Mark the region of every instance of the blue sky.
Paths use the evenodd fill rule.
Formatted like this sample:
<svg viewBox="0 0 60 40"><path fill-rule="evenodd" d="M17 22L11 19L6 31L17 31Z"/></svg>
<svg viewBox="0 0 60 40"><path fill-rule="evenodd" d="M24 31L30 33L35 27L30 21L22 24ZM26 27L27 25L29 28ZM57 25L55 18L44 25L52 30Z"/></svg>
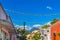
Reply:
<svg viewBox="0 0 60 40"><path fill-rule="evenodd" d="M56 18L60 19L60 15L59 15L56 13L60 13L60 0L0 0L0 1L2 4L4 8L5 9L12 10L13 11L22 12L20 13L16 13L10 12L6 10L5 10L7 14L10 15L11 18L13 23L19 25L23 25L24 20L26 23L26 25L33 26L31 25L38 24L42 25L54 19L55 18ZM44 14L57 14L57 15L51 16L43 16ZM42 16L34 16L34 14L40 15L41 13ZM31 15L25 15L27 14L33 14ZM25 14L20 14L23 13Z"/></svg>

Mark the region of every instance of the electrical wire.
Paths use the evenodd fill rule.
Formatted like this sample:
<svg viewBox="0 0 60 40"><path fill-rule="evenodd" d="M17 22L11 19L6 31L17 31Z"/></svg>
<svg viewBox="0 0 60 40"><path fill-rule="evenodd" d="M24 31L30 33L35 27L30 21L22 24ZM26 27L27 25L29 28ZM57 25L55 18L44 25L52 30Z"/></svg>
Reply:
<svg viewBox="0 0 60 40"><path fill-rule="evenodd" d="M6 9L5 8L6 11L11 12L15 14L20 14L30 16L53 16L60 15L60 13L50 14L32 14L28 13L30 14L26 14L22 12L12 10Z"/></svg>

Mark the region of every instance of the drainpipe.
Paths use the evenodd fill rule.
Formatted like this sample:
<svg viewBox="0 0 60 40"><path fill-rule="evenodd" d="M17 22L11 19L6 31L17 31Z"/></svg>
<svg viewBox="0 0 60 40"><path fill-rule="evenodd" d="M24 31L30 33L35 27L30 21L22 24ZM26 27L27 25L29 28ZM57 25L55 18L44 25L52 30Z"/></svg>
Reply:
<svg viewBox="0 0 60 40"><path fill-rule="evenodd" d="M10 32L10 40L12 40L12 34Z"/></svg>

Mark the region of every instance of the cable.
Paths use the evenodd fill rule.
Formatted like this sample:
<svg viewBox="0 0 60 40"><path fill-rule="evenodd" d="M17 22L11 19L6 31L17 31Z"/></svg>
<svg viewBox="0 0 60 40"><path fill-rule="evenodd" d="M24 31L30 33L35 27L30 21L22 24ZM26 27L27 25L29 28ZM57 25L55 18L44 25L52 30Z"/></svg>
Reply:
<svg viewBox="0 0 60 40"><path fill-rule="evenodd" d="M15 11L13 10L5 9L6 11L11 12L16 14L20 14L30 16L53 16L60 15L60 13L52 14L26 14L22 12Z"/></svg>

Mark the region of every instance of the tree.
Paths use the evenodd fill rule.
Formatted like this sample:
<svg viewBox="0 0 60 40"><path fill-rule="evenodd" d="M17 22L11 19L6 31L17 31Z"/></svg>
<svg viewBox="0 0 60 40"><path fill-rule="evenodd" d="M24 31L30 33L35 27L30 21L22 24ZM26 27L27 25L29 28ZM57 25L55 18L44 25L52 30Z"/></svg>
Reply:
<svg viewBox="0 0 60 40"><path fill-rule="evenodd" d="M60 37L60 33L58 33L59 38Z"/></svg>
<svg viewBox="0 0 60 40"><path fill-rule="evenodd" d="M16 37L19 38L21 40L26 40L26 35L28 35L30 33L22 28L18 28L17 31L18 36Z"/></svg>
<svg viewBox="0 0 60 40"><path fill-rule="evenodd" d="M23 29L22 28L18 28L17 31L18 35L20 32L21 34Z"/></svg>
<svg viewBox="0 0 60 40"><path fill-rule="evenodd" d="M55 19L53 20L52 20L51 24L53 24L57 22L58 20L59 19Z"/></svg>
<svg viewBox="0 0 60 40"><path fill-rule="evenodd" d="M28 35L30 33L27 31L25 31L24 35Z"/></svg>
<svg viewBox="0 0 60 40"><path fill-rule="evenodd" d="M45 29L51 26L49 25L45 25L41 27L44 29Z"/></svg>
<svg viewBox="0 0 60 40"><path fill-rule="evenodd" d="M37 40L41 39L41 34L39 33L40 34L36 34L33 36L33 40Z"/></svg>

